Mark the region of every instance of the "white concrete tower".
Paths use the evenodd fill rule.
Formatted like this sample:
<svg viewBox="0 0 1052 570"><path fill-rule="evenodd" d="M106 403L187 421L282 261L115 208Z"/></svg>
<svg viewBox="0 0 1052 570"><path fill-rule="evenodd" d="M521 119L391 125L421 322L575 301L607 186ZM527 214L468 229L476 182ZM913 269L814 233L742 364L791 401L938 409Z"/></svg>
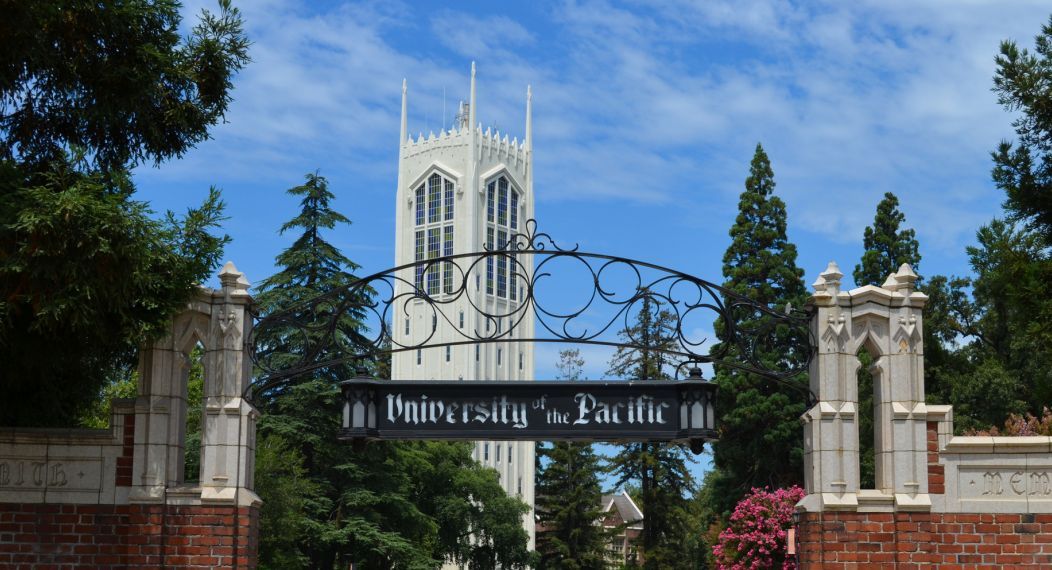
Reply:
<svg viewBox="0 0 1052 570"><path fill-rule="evenodd" d="M469 103L461 105L455 125L413 140L407 134L407 88L403 81L398 178L396 196L395 266L446 255L479 252L500 247L515 233L525 233L525 221L533 218L531 92L527 89L525 141L519 143L476 122L476 71L472 62ZM407 299L415 285L439 303L438 314L422 298L398 304L392 318L393 338L400 346L462 341L493 336L510 328L512 318L485 318L474 306L491 315L515 315L527 288L522 275L532 275L532 260L526 256L486 258L472 268L472 258L422 271L405 271L395 289L396 299ZM405 351L392 357L392 378L402 380L524 380L534 378L533 343L500 342ZM535 446L533 442L482 441L475 443L476 460L497 470L504 489L533 507ZM535 324L531 314L517 323L509 335L514 338L533 338ZM533 512L523 519L533 549L535 534Z"/></svg>

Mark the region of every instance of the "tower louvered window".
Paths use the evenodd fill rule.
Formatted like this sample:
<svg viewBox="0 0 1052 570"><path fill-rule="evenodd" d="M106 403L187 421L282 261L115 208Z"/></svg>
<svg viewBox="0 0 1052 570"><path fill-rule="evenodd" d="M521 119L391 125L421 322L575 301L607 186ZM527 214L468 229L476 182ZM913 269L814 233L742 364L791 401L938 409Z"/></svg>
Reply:
<svg viewBox="0 0 1052 570"><path fill-rule="evenodd" d="M454 254L454 230L453 225L455 202L455 182L434 171L414 192L415 198L415 221L417 228L415 235L415 261L420 262ZM417 265L415 281L417 287L430 295L452 292L453 270L452 262L442 262L427 266Z"/></svg>
<svg viewBox="0 0 1052 570"><path fill-rule="evenodd" d="M486 186L486 210L487 214L486 235L487 248L491 250L504 250L518 229L521 196L506 176L502 175L489 181ZM518 276L522 274L523 268L519 266L514 252L504 255L488 257L486 261L487 293L504 299L517 300L518 294Z"/></svg>

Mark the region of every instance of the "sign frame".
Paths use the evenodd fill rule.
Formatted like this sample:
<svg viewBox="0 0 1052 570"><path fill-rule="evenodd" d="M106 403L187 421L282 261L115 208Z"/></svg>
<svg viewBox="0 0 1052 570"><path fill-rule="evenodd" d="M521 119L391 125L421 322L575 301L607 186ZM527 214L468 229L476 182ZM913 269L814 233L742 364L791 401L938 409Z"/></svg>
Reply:
<svg viewBox="0 0 1052 570"><path fill-rule="evenodd" d="M344 400L339 438L346 441L399 440L588 441L639 441L688 443L699 450L703 442L717 440L715 409L717 385L702 379L635 381L598 380L594 381L387 380L357 378L341 382Z"/></svg>

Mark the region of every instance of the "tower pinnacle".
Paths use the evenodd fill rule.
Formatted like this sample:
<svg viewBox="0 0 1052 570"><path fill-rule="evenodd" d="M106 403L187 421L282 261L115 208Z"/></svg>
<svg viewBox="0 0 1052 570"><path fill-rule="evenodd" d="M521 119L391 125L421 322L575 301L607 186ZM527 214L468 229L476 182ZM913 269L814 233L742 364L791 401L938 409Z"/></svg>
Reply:
<svg viewBox="0 0 1052 570"><path fill-rule="evenodd" d="M525 143L525 148L528 152L532 150L532 97L531 86L527 85L526 108Z"/></svg>
<svg viewBox="0 0 1052 570"><path fill-rule="evenodd" d="M469 119L468 123L473 129L476 122L476 65L474 61L472 61L471 68L470 93L469 112Z"/></svg>
<svg viewBox="0 0 1052 570"><path fill-rule="evenodd" d="M400 146L405 144L408 136L407 133L407 80L403 77L402 92L401 117L400 140Z"/></svg>

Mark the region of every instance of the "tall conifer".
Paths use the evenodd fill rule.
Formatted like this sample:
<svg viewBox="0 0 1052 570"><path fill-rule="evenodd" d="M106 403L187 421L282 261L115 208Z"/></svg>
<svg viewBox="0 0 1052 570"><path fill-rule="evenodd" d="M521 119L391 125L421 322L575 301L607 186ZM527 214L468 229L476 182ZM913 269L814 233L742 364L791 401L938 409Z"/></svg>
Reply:
<svg viewBox="0 0 1052 570"><path fill-rule="evenodd" d="M607 538L600 521L603 516L601 504L600 460L590 443L558 441L537 448L540 461L537 477L537 490L536 509L538 520L537 549L540 554L538 569L581 570L602 570L607 568L606 555ZM583 363L578 349L560 350L559 378L565 380L581 380Z"/></svg>
<svg viewBox="0 0 1052 570"><path fill-rule="evenodd" d="M729 513L735 503L753 487L782 487L802 483L802 432L798 419L805 410L804 392L757 375L719 366L715 379L719 386L718 407L721 412L720 440L714 445L715 473L705 483L714 487L707 495L716 503L708 507L718 513ZM770 160L758 143L739 203L739 212L730 231L731 243L723 258L724 287L759 304L782 310L788 305L801 307L807 297L803 281L803 271L796 266L797 248L787 240L787 217L785 203L774 194L775 182ZM776 368L800 365L799 357L788 349L790 342L757 355L768 367ZM751 328L752 315L737 315L739 330ZM724 341L724 323L716 321L717 336ZM789 380L807 388L806 374ZM732 345L729 349L731 356L738 350Z"/></svg>
<svg viewBox="0 0 1052 570"><path fill-rule="evenodd" d="M909 264L915 272L919 270L920 259L919 246L913 229L901 229L901 225L905 222L905 215L898 209L899 201L893 193L888 192L878 205L873 225L864 229L863 245L865 249L860 264L856 265L853 275L856 286L871 285L881 285L890 273L896 272L903 263Z"/></svg>
<svg viewBox="0 0 1052 570"><path fill-rule="evenodd" d="M688 494L694 491L694 482L687 465L686 452L682 445L645 442L622 444L620 451L611 460L608 469L616 477L615 486L639 485L640 510L644 513L642 544L644 567L649 569L688 568L692 562L683 552L690 542L691 522ZM675 349L673 316L647 295L642 295L635 324L621 332L622 341L636 347L619 347L612 357L607 374L633 380L670 380L671 358L661 350Z"/></svg>

